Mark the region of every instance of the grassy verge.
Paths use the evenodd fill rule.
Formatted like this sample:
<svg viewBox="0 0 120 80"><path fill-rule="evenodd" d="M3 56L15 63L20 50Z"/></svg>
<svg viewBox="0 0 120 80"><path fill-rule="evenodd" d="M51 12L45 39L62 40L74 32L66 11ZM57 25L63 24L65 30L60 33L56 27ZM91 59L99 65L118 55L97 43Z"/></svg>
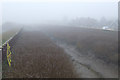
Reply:
<svg viewBox="0 0 120 80"><path fill-rule="evenodd" d="M2 44L4 44L8 39L16 34L17 31L18 33L19 29L13 29L6 32L3 32L2 35Z"/></svg>

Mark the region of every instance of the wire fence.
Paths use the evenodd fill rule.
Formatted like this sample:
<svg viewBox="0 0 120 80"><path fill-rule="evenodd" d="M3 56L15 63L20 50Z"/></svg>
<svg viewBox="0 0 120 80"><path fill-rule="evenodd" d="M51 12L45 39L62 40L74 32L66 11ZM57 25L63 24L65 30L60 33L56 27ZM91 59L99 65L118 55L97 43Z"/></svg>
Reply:
<svg viewBox="0 0 120 80"><path fill-rule="evenodd" d="M16 33L15 35L14 35L5 42L2 46L2 59L3 63L5 61L7 61L8 66L11 67L11 57L13 52L12 51L12 47L15 43L23 29L22 29L17 32Z"/></svg>

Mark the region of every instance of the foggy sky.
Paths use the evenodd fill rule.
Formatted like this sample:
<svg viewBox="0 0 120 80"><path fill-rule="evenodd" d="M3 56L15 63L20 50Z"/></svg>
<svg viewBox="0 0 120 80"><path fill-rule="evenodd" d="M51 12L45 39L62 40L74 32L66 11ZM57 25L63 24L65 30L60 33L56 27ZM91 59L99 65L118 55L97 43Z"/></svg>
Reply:
<svg viewBox="0 0 120 80"><path fill-rule="evenodd" d="M74 19L78 17L89 17L99 19L104 16L105 17L108 19L114 19L118 17L118 3L110 2L101 2L97 3L97 2L92 3L88 2L89 3L85 2L60 2L62 3L54 2L50 3L48 2L38 3L22 2L18 3L12 2L8 2L10 3L3 3L2 6L2 22L9 22L24 23L28 23L26 24L33 23L40 23L49 22L49 20L53 21L62 20L69 20Z"/></svg>

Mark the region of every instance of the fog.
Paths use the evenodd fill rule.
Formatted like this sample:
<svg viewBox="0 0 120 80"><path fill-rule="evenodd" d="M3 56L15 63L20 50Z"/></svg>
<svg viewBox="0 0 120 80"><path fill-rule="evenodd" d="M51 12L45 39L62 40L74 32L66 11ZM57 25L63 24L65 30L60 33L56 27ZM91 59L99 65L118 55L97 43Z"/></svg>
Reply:
<svg viewBox="0 0 120 80"><path fill-rule="evenodd" d="M0 43L2 51L2 57L0 54L3 69L0 72L0 78L3 70L3 78L14 78L18 77L22 78L30 78L34 77L41 78L58 78L56 77L63 78L70 78L66 76L69 75L71 79L74 71L75 73L75 78L79 77L80 78L118 78L118 31L117 33L118 27L118 2L111 2L116 0L83 0L83 2L78 2L81 0L76 1L72 0L68 1L69 0L59 0L60 2L48 0L45 3L44 0L39 0L35 2L37 0L13 0L11 3L11 0L5 0L0 7L0 21L1 22L0 27L0 39L1 43ZM6 58L10 60L12 61L10 69L6 64L7 63ZM10 59L7 57L10 55ZM23 74L19 73L23 71ZM12 54L7 54L11 52ZM39 1L43 1L44 2L39 2ZM12 69L12 72L9 71Z"/></svg>
<svg viewBox="0 0 120 80"><path fill-rule="evenodd" d="M2 5L2 23L9 22L19 23L26 24L37 24L46 23L44 24L53 23L57 23L68 22L74 19L82 17L88 17L93 18L99 20L103 17L104 17L109 20L117 19L118 9L118 3L116 2L38 2L40 3L33 2L35 3L27 2L4 2Z"/></svg>

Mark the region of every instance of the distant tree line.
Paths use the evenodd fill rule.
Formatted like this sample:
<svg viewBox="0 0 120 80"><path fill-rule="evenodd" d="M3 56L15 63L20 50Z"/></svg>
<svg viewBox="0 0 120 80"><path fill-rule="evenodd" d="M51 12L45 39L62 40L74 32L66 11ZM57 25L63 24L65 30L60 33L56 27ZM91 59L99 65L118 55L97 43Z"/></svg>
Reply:
<svg viewBox="0 0 120 80"><path fill-rule="evenodd" d="M117 20L113 19L115 20L108 20L104 17L103 17L99 20L93 18L87 17L80 17L82 18L77 18L70 21L69 24L73 26L81 27L92 28L101 28L105 26L107 26L112 29L117 30L118 28L118 20L116 19Z"/></svg>

